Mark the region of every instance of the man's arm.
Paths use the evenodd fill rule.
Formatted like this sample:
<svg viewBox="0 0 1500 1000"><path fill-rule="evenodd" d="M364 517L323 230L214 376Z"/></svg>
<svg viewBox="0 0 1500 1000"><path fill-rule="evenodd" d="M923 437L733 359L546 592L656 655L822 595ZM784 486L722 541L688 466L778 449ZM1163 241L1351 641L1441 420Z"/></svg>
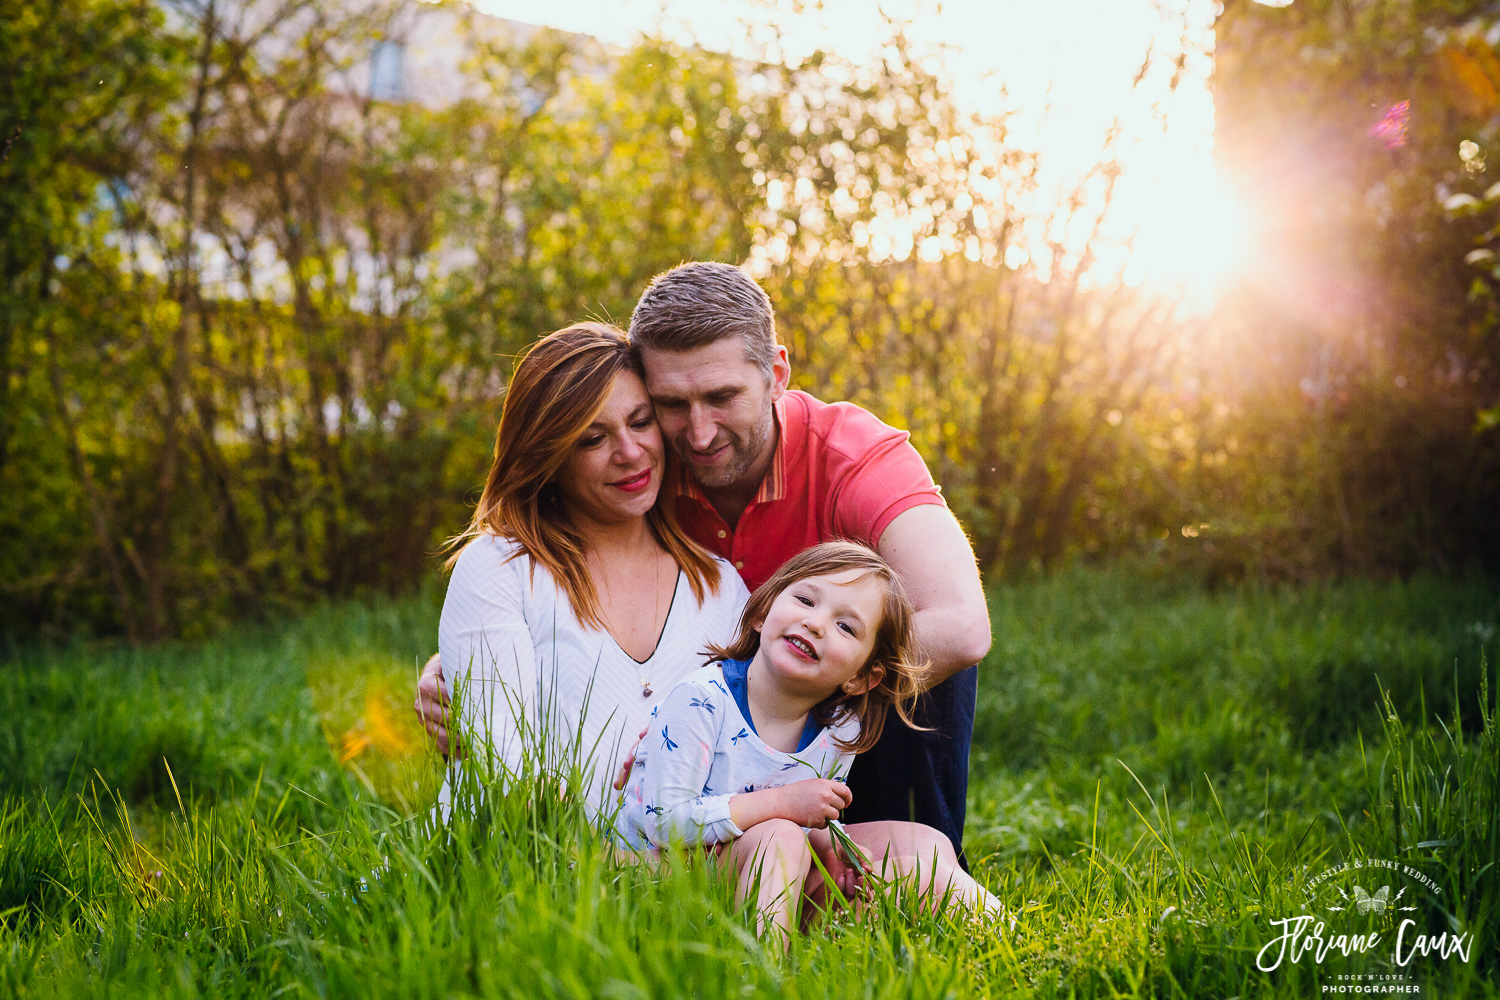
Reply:
<svg viewBox="0 0 1500 1000"><path fill-rule="evenodd" d="M902 581L916 609L914 628L920 645L933 664L927 682L930 687L982 659L992 645L988 611L974 554L958 522L947 508L940 504L921 504L898 514L883 531L876 547Z"/></svg>
<svg viewBox="0 0 1500 1000"><path fill-rule="evenodd" d="M437 750L446 757L450 751L449 738L447 727L449 720L449 698L445 688L440 655L435 653L427 662L420 676L413 707L428 733L434 740ZM456 753L460 750L455 746L451 749Z"/></svg>

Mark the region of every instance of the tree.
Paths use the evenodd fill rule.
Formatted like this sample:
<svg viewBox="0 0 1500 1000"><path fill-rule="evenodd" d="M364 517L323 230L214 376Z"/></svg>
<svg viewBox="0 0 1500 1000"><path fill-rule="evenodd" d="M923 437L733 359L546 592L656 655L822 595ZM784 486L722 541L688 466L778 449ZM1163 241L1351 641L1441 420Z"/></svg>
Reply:
<svg viewBox="0 0 1500 1000"><path fill-rule="evenodd" d="M1246 3L1229 4L1218 22L1218 153L1255 206L1263 252L1219 317L1228 333L1222 384L1240 413L1243 559L1301 574L1335 568L1369 571L1493 562L1500 550L1494 499L1500 495L1500 439L1475 428L1475 414L1497 397L1494 312L1464 259L1481 227L1444 210L1456 189L1477 183L1459 145L1479 124L1455 87L1453 67L1473 58L1453 41L1473 5L1448 2L1313 2L1274 9Z"/></svg>
<svg viewBox="0 0 1500 1000"><path fill-rule="evenodd" d="M102 573L115 606L131 609L122 622L130 634L140 634L131 589L140 583L141 569L117 535L118 513L108 491L109 469L96 469L89 453L95 445L80 427L81 400L59 388L76 360L67 337L81 323L98 324L98 354L105 354L121 323L98 308L107 298L99 276L113 267L117 251L108 238L111 228L101 209L101 193L150 161L146 136L161 126L182 81L183 49L154 3L105 0L59 0L42 4L7 1L0 13L0 47L9 68L0 87L0 489L8 496L0 530L38 543L34 550L7 547L0 561L5 590L19 600L20 619L40 611L25 598ZM77 538L92 537L96 546L88 557L78 551Z"/></svg>

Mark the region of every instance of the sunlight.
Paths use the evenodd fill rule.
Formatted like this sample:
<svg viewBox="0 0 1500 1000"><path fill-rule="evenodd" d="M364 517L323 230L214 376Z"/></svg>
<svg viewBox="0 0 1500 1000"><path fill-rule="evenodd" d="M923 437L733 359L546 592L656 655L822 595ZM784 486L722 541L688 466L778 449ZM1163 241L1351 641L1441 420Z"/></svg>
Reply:
<svg viewBox="0 0 1500 1000"><path fill-rule="evenodd" d="M1248 225L1242 200L1218 176L1211 164L1204 164L1202 169L1171 184L1156 184L1142 195L1139 205L1122 208L1122 213L1143 221L1125 256L1121 275L1128 284L1151 283L1182 292L1184 306L1198 313L1212 306L1227 283L1248 264Z"/></svg>
<svg viewBox="0 0 1500 1000"><path fill-rule="evenodd" d="M1240 209L1215 176L1212 160L1213 102L1207 85L1212 66L1214 4L1208 0L1100 0L1086 4L1040 5L1010 0L891 0L879 7L859 0L834 0L796 5L733 0L707 6L676 0L559 0L542 12L521 0L474 0L476 8L489 14L591 34L610 44L625 45L647 31L744 55L769 41L790 59L824 48L856 61L879 58L883 41L882 10L906 26L908 37L927 49L942 48L942 69L960 106L986 116L1011 111L1006 140L1039 153L1043 162L1034 199L1019 207L1028 220L1022 245L987 248L944 237L913 238L913 222L904 206L892 207L855 235L855 244L876 261L959 254L1013 267L1032 264L1039 280L1047 281L1049 217L1068 197L1070 187L1098 161L1109 125L1117 120L1129 136L1120 151L1121 182L1104 231L1111 245L1094 247L1096 281L1123 279L1183 294L1185 305L1199 311L1214 302L1226 277L1241 263L1243 231ZM1136 86L1142 58L1151 49L1167 63L1163 53L1182 52L1180 70L1169 82L1164 72ZM788 260L786 237L774 232L753 253L751 268L761 273ZM773 182L766 206L775 212L792 194ZM1070 231L1063 241L1076 242L1082 237Z"/></svg>

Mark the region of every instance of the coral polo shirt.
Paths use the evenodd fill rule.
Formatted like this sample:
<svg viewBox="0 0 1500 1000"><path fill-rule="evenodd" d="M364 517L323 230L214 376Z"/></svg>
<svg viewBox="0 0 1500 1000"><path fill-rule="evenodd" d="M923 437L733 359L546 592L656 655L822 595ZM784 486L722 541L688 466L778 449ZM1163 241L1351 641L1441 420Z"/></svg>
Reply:
<svg viewBox="0 0 1500 1000"><path fill-rule="evenodd" d="M888 524L899 514L917 505L945 503L921 456L909 442L908 432L893 428L858 406L845 402L827 404L800 390L788 390L774 405L778 434L773 464L735 528L731 529L684 468L675 507L681 526L693 539L732 563L751 591L763 583L793 555L822 541L843 538L875 547Z"/></svg>

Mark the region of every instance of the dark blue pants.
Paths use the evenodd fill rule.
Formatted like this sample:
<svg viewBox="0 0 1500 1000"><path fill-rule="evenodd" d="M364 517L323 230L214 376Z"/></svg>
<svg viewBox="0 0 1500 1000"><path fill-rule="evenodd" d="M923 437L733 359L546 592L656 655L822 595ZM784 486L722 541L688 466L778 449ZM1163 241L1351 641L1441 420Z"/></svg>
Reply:
<svg viewBox="0 0 1500 1000"><path fill-rule="evenodd" d="M918 700L914 714L917 723L930 729L922 732L907 726L892 711L875 747L857 757L847 781L854 799L844 815L847 823L892 819L919 822L943 831L951 841L964 868L968 868L962 841L965 818L969 755L973 731L977 685L977 667L969 667L924 693Z"/></svg>

